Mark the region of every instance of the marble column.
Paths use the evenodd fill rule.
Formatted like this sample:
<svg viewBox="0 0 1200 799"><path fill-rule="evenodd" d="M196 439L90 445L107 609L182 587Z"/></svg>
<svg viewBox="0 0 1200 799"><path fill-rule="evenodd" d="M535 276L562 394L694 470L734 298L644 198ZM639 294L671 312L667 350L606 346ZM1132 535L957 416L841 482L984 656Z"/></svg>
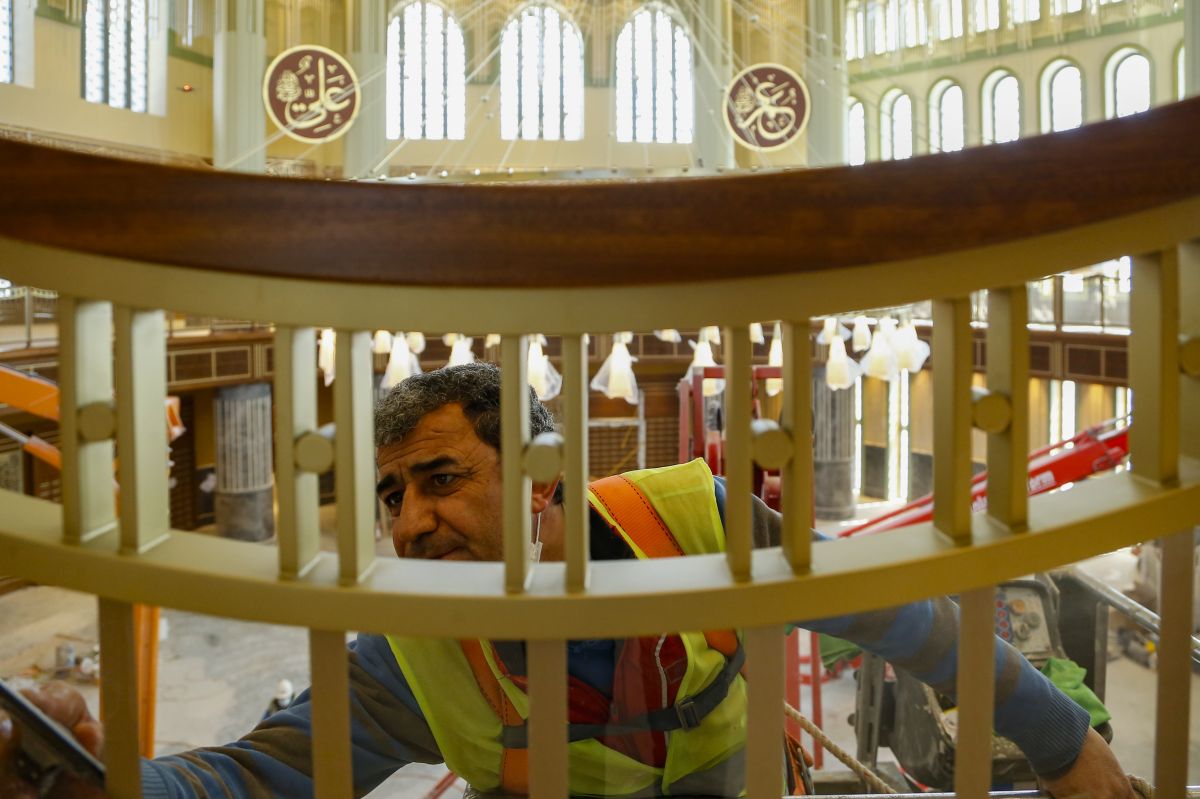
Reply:
<svg viewBox="0 0 1200 799"><path fill-rule="evenodd" d="M845 63L837 32L842 28L836 17L841 4L830 0L809 0L807 32L808 56L806 61L805 78L810 94L812 105L807 131L807 157L809 166L840 165L846 163L845 146L845 124L848 87Z"/></svg>
<svg viewBox="0 0 1200 799"><path fill-rule="evenodd" d="M262 97L262 83L267 64L263 0L219 0L215 4L215 24L213 70L213 162L216 169L264 173L266 164L265 142L266 120Z"/></svg>
<svg viewBox="0 0 1200 799"><path fill-rule="evenodd" d="M214 400L214 410L216 437L216 474L217 482L215 498L216 522L219 534L225 537L256 541L268 539L274 535L273 484L272 391L269 383L253 383L219 389Z"/></svg>
<svg viewBox="0 0 1200 799"><path fill-rule="evenodd" d="M347 0L348 58L359 79L360 104L357 118L344 137L343 176L347 179L373 177L388 151L385 132L386 92L386 8L383 0Z"/></svg>
<svg viewBox="0 0 1200 799"><path fill-rule="evenodd" d="M814 366L812 376L814 432L813 439L815 516L823 520L840 520L853 518L857 501L854 490L855 426L855 387L833 390L826 383L824 366ZM819 359L823 364L828 348L818 345Z"/></svg>
<svg viewBox="0 0 1200 799"><path fill-rule="evenodd" d="M694 151L698 166L708 169L733 167L735 163L734 144L726 126L724 116L726 88L733 77L732 66L731 9L728 0L698 0L695 4L697 21L696 36L697 49L694 70L697 103Z"/></svg>

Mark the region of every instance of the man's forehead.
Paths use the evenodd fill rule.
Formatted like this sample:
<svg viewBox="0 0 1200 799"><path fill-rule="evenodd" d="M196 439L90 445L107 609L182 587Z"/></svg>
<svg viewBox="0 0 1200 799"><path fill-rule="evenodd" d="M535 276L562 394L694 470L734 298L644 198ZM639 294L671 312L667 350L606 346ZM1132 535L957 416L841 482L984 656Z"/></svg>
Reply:
<svg viewBox="0 0 1200 799"><path fill-rule="evenodd" d="M442 452L464 456L476 451L484 443L478 437L472 424L458 403L441 406L425 415L404 438L380 449L377 454L377 461L381 467L391 463L402 468L409 465L409 461L423 460L429 456Z"/></svg>

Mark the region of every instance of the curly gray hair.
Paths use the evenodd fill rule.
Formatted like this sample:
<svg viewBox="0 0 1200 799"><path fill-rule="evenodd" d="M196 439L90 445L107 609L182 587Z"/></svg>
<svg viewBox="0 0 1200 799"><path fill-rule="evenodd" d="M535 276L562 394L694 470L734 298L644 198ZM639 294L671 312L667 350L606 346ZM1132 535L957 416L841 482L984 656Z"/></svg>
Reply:
<svg viewBox="0 0 1200 799"><path fill-rule="evenodd" d="M480 439L500 451L500 437L501 371L495 364L476 362L468 364L453 366L411 376L390 390L375 406L375 443L378 448L387 447L401 440L411 432L425 415L445 405L458 403ZM554 419L530 387L530 419L531 437L554 429Z"/></svg>

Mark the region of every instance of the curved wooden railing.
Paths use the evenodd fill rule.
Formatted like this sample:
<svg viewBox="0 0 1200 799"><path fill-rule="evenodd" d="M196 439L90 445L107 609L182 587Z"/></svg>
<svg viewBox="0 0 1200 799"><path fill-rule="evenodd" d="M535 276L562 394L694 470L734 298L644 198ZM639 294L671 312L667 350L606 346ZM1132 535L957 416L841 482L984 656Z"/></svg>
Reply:
<svg viewBox="0 0 1200 799"><path fill-rule="evenodd" d="M1200 521L1200 139L1200 99L1129 118L993 148L858 167L686 180L530 185L381 185L293 181L146 166L0 142L0 267L7 278L60 291L63 505L0 492L0 561L7 572L100 595L112 795L138 793L131 635L133 601L302 626L311 629L318 795L345 796L349 790L344 630L525 639L530 643L532 791L541 798L566 792L564 640L734 626L743 629L751 673L747 791L755 799L777 794L783 623L856 611L954 591L963 596L957 792L976 797L986 791L990 748L992 584L1148 539L1166 537L1156 776L1163 797L1182 797L1187 763L1187 709L1192 527ZM641 562L587 562L585 506L587 374L585 332L723 324L727 387L750 383L750 321L783 319L785 402L780 424L752 427L748 391L726 393L728 555ZM370 330L399 328L502 332L505 563L448 564L374 558ZM810 316L934 299L935 520L884 537L813 545L808 537L812 503ZM277 546L269 547L170 531L167 510L162 308L275 323ZM1026 500L1027 395L1026 280L1124 254L1134 254L1131 381L1136 399L1131 472ZM527 440L524 336L538 331L563 337L563 432L560 440ZM527 565L528 479L566 473L567 562ZM785 532L780 548L751 551L749 494L754 461L782 470ZM315 326L337 328L336 444L327 452L316 441ZM988 391L1001 416L976 415L971 383L970 291L989 289ZM318 553L316 475L333 463L338 473L338 553ZM987 429L990 502L987 515L970 513L970 434L976 424ZM120 508L115 508L110 474L115 442L120 451Z"/></svg>

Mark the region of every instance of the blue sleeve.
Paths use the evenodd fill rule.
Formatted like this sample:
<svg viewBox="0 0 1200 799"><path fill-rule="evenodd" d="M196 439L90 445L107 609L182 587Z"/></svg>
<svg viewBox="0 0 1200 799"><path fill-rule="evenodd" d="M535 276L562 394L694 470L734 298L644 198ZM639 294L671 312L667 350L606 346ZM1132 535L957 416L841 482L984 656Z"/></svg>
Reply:
<svg viewBox="0 0 1200 799"><path fill-rule="evenodd" d="M1091 723L1087 712L1059 690L1012 646L995 637L995 730L1018 745L1038 774L1049 775L1059 773L1075 763ZM898 608L800 623L806 629L844 638L879 656L953 699L956 691L959 618L958 606L946 598L920 601Z"/></svg>
<svg viewBox="0 0 1200 799"><path fill-rule="evenodd" d="M267 718L245 737L229 745L201 749L142 762L143 797L157 799L254 799L277 796L306 797L313 796L311 754L311 694L306 690L286 709ZM367 793L402 766L410 762L442 762L428 725L383 635L360 635L349 647L353 778L356 797Z"/></svg>

